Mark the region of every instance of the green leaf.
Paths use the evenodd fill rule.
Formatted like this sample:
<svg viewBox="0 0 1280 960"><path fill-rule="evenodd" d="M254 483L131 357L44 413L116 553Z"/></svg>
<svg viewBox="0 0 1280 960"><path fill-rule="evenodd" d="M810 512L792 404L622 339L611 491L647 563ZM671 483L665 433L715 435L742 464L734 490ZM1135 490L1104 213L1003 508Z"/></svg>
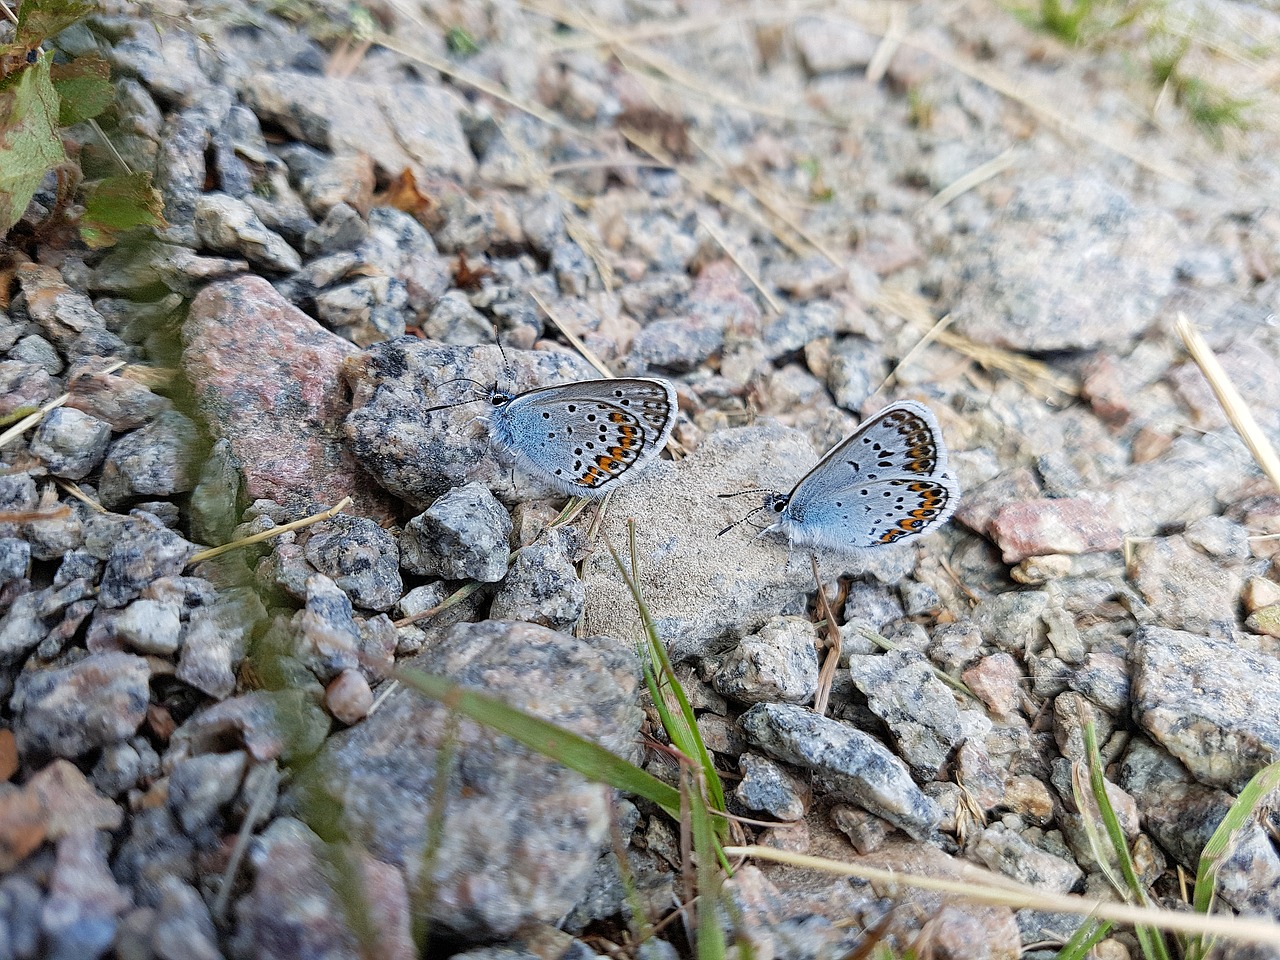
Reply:
<svg viewBox="0 0 1280 960"><path fill-rule="evenodd" d="M17 34L18 41L37 46L83 18L93 11L94 5L90 0L24 0L19 8Z"/></svg>
<svg viewBox="0 0 1280 960"><path fill-rule="evenodd" d="M677 790L638 767L618 757L599 745L536 716L514 707L495 697L460 687L441 677L406 668L396 671L394 675L400 682L482 724L503 733L529 748L583 774L590 779L647 799L661 806L673 816L679 816L680 796Z"/></svg>
<svg viewBox="0 0 1280 960"><path fill-rule="evenodd" d="M0 235L6 233L22 216L46 173L66 159L58 128L58 97L51 82L48 56L42 56L33 65L0 80Z"/></svg>
<svg viewBox="0 0 1280 960"><path fill-rule="evenodd" d="M51 71L52 82L60 98L59 123L64 127L98 116L112 101L114 93L110 83L110 67L104 59L95 55L88 55L67 63L53 65Z"/></svg>
<svg viewBox="0 0 1280 960"><path fill-rule="evenodd" d="M143 172L107 178L94 185L80 222L81 236L90 247L99 248L114 244L119 233L138 227L163 227L168 226L162 215L163 201L157 190L152 186L150 173Z"/></svg>

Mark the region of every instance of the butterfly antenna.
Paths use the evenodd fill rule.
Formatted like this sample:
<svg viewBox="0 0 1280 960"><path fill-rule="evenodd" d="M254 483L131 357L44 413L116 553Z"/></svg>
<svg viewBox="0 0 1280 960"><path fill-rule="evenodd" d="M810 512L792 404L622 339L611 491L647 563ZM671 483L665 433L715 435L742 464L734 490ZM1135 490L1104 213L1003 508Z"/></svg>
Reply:
<svg viewBox="0 0 1280 960"><path fill-rule="evenodd" d="M716 495L720 498L733 498L748 494L773 494L777 491L765 488L753 488L731 493L723 493Z"/></svg>
<svg viewBox="0 0 1280 960"><path fill-rule="evenodd" d="M754 515L766 508L762 505L755 508L743 517L727 526L720 531L716 536L722 536L731 530L750 520ZM721 497L730 496L722 494ZM744 493L753 491L742 491Z"/></svg>
<svg viewBox="0 0 1280 960"><path fill-rule="evenodd" d="M497 333L496 324L494 328L495 336L495 343L498 347L503 361L503 370L507 375L513 386L515 380L514 371L506 354L502 343ZM500 380L497 386L500 387Z"/></svg>

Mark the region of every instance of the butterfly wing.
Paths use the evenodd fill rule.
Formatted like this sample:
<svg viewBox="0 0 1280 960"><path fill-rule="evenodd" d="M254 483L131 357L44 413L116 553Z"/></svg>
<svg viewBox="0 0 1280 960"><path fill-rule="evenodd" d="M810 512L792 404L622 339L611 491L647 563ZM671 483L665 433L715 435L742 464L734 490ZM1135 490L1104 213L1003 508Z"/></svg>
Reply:
<svg viewBox="0 0 1280 960"><path fill-rule="evenodd" d="M601 496L658 454L669 438L678 406L674 388L667 381L645 378L627 378L576 382L540 388L520 394L493 412L490 421L491 436L500 448L523 467L557 489L579 496Z"/></svg>
<svg viewBox="0 0 1280 960"><path fill-rule="evenodd" d="M893 543L903 538L918 535L950 518L959 500L959 484L947 470L947 454L936 418L928 409L912 401L899 401L878 412L826 455L793 489L776 525L795 543L847 549L860 549Z"/></svg>

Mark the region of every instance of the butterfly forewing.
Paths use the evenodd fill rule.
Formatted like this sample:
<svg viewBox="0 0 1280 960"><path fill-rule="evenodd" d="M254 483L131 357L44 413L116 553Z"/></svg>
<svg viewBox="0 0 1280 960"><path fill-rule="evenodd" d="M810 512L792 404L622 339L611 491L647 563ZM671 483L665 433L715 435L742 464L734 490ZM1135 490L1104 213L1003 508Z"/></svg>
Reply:
<svg viewBox="0 0 1280 960"><path fill-rule="evenodd" d="M602 494L625 475L657 454L665 444L673 426L676 409L674 389L664 381L638 378L588 381L541 388L518 395L494 413L496 440L527 468L558 488L582 495Z"/></svg>
<svg viewBox="0 0 1280 960"><path fill-rule="evenodd" d="M890 544L921 533L949 518L958 502L959 486L946 470L947 456L936 420L928 409L911 401L901 401L885 408L862 424L855 433L832 449L793 489L777 525L796 543L858 549Z"/></svg>

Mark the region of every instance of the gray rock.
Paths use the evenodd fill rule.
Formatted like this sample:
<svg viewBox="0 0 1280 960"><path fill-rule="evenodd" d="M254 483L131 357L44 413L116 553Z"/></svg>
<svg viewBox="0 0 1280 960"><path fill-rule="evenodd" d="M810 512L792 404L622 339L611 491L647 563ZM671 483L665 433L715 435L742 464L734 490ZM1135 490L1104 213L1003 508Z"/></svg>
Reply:
<svg viewBox="0 0 1280 960"><path fill-rule="evenodd" d="M31 556L31 550L29 545L25 540L7 536L0 538L0 589L15 581L25 578L29 572Z"/></svg>
<svg viewBox="0 0 1280 960"><path fill-rule="evenodd" d="M562 630L571 629L581 617L585 603L585 590L566 547L566 537L552 530L545 541L523 547L516 556L494 596L490 613L493 619L519 620Z"/></svg>
<svg viewBox="0 0 1280 960"><path fill-rule="evenodd" d="M942 298L951 305L956 330L979 341L1022 351L1078 350L1127 342L1155 320L1157 309L1174 284L1178 245L1169 241L1179 230L1173 217L1161 209L1136 207L1128 198L1103 180L1080 177L1045 178L1021 184L1003 211L1002 218L961 245L953 271L948 272Z"/></svg>
<svg viewBox="0 0 1280 960"><path fill-rule="evenodd" d="M61 668L24 672L18 678L10 705L15 715L14 731L20 751L72 758L109 744L121 742L132 736L145 718L149 697L150 667L145 659L127 654L109 652L89 655L73 665Z"/></svg>
<svg viewBox="0 0 1280 960"><path fill-rule="evenodd" d="M222 960L218 934L207 905L195 888L190 884L173 876L160 876L160 898L150 936L149 951L159 960L176 960L181 957L187 960Z"/></svg>
<svg viewBox="0 0 1280 960"><path fill-rule="evenodd" d="M765 812L781 821L798 821L804 816L810 793L808 786L799 778L772 760L753 753L743 753L739 759L739 770L743 777L734 791L734 796L750 810Z"/></svg>
<svg viewBox="0 0 1280 960"><path fill-rule="evenodd" d="M239 253L256 266L267 270L288 273L298 270L302 266L300 256L281 236L265 226L247 203L226 194L208 193L198 197L195 202L193 220L196 239L204 248L221 253Z"/></svg>
<svg viewBox="0 0 1280 960"><path fill-rule="evenodd" d="M758 340L765 349L768 359L775 359L801 350L812 341L834 335L839 319L839 308L829 300L789 306L780 314L767 322Z"/></svg>
<svg viewBox="0 0 1280 960"><path fill-rule="evenodd" d="M337 805L339 828L379 859L416 873L421 864L428 831L421 800L434 792L438 749L450 749L453 759L446 801L449 825L433 863L434 900L427 908L433 927L466 938L504 936L529 923L555 921L582 895L591 869L608 842L609 792L471 721L451 725L449 708L426 700L402 686L363 722L330 738L313 766L310 788ZM625 757L634 758L641 713L636 701L640 683L637 661L628 646L602 637L580 640L536 626L489 621L483 624L454 626L440 645L404 666L452 678L463 687L477 687L597 742Z"/></svg>
<svg viewBox="0 0 1280 960"><path fill-rule="evenodd" d="M393 176L408 167L421 185L439 176L464 182L473 174L476 165L459 121L462 102L448 90L421 83L374 83L281 69L270 74L247 75L240 91L242 99L262 120L279 124L298 140L327 148L332 154L367 153L388 174Z"/></svg>
<svg viewBox="0 0 1280 960"><path fill-rule="evenodd" d="M316 315L328 328L360 346L366 346L405 335L409 296L404 282L395 277L379 275L358 277L348 283L317 293L314 299Z"/></svg>
<svg viewBox="0 0 1280 960"><path fill-rule="evenodd" d="M1049 601L1044 591L1011 591L982 599L973 610L971 616L985 641L1006 652L1018 654L1029 648L1038 648L1047 634L1043 616Z"/></svg>
<svg viewBox="0 0 1280 960"><path fill-rule="evenodd" d="M388 207L376 207L368 213L368 237L354 250L359 263L372 265L403 283L408 295L408 308L419 323L425 321L435 303L452 284L452 273L449 261L439 253L431 236L420 223L407 213Z"/></svg>
<svg viewBox="0 0 1280 960"><path fill-rule="evenodd" d="M837 340L832 351L826 381L836 403L855 414L860 414L862 406L888 375L888 366L882 353L876 345L861 337L847 337Z"/></svg>
<svg viewBox="0 0 1280 960"><path fill-rule="evenodd" d="M43 403L53 395L56 382L42 368L7 359L0 362L0 415L8 416L20 411L29 412Z"/></svg>
<svg viewBox="0 0 1280 960"><path fill-rule="evenodd" d="M920 781L934 780L945 763L964 738L959 712L950 689L934 674L928 661L918 653L900 649L877 655L850 656L850 670L854 684L867 697L869 709L886 723L901 754Z"/></svg>
<svg viewBox="0 0 1280 960"><path fill-rule="evenodd" d="M865 69L874 55L879 44L877 37L860 29L850 19L816 16L803 16L796 19L791 28L797 49L808 71L814 74L822 74Z"/></svg>
<svg viewBox="0 0 1280 960"><path fill-rule="evenodd" d="M928 838L940 823L941 809L915 785L903 763L875 739L847 724L817 716L809 709L789 704L757 704L741 717L740 723L751 742L775 758L813 771L819 788L832 799L855 803L921 840Z"/></svg>
<svg viewBox="0 0 1280 960"><path fill-rule="evenodd" d="M1203 783L1239 791L1252 775L1280 754L1280 666L1273 657L1242 649L1235 641L1148 626L1134 634L1130 655L1133 715L1152 737L1176 757Z"/></svg>
<svg viewBox="0 0 1280 960"><path fill-rule="evenodd" d="M250 856L254 874L251 890L237 902L235 931L231 938L231 956L243 960L295 960L299 957L356 957L368 950L387 960L411 960L416 955L410 933L410 913L405 874L395 866L381 862L357 847L326 845L301 822L280 817L257 838ZM332 872L334 863L342 863L354 888L360 891L362 910L360 922L353 922ZM360 939L367 932L373 943Z"/></svg>
<svg viewBox="0 0 1280 960"><path fill-rule="evenodd" d="M106 608L119 608L138 596L148 584L160 578L181 573L195 548L148 513L136 511L125 518L119 518L105 530L105 561L98 601Z"/></svg>
<svg viewBox="0 0 1280 960"><path fill-rule="evenodd" d="M137 599L130 603L115 621L115 634L139 652L165 656L173 653L180 647L181 607L176 603L145 599Z"/></svg>
<svg viewBox="0 0 1280 960"><path fill-rule="evenodd" d="M1055 893L1068 893L1083 879L1084 874L1076 864L1061 856L1056 855L1030 843L1021 836L997 824L983 831L974 849L976 856L990 868L1025 884Z"/></svg>
<svg viewBox="0 0 1280 960"><path fill-rule="evenodd" d="M236 672L246 653L250 635L257 624L266 618L266 609L254 591L242 588L223 592L216 604L195 610L191 613L176 671L177 678L216 699L224 699L235 691L237 680Z"/></svg>
<svg viewBox="0 0 1280 960"><path fill-rule="evenodd" d="M437 499L428 509L407 524L401 539L404 567L415 574L452 580L500 581L507 573L512 519L483 484L472 482L455 488Z"/></svg>
<svg viewBox="0 0 1280 960"><path fill-rule="evenodd" d="M801 617L778 617L770 620L757 632L744 638L733 652L727 655L710 681L717 692L744 703L778 702L803 703L812 700L818 685L819 666L815 643L817 634L811 620Z"/></svg>
<svg viewBox="0 0 1280 960"><path fill-rule="evenodd" d="M1185 538L1189 544L1213 558L1226 563L1244 563L1250 558L1249 531L1241 525L1221 516L1208 516L1189 524L1184 533Z"/></svg>
<svg viewBox="0 0 1280 960"><path fill-rule="evenodd" d="M175 818L187 834L196 837L204 829L211 826L220 808L236 796L248 766L248 758L244 751L234 751L226 753L211 753L179 760L169 774L168 803Z"/></svg>
<svg viewBox="0 0 1280 960"><path fill-rule="evenodd" d="M49 878L49 895L40 908L40 923L44 939L42 956L55 960L70 960L75 957L95 960L109 951L115 938L119 917L130 905L130 894L119 885L113 876L106 857L106 835L87 827L71 833L58 840L54 863Z"/></svg>
<svg viewBox="0 0 1280 960"><path fill-rule="evenodd" d="M890 835L894 833L894 828L885 821L859 808L845 804L836 804L830 809L831 823L847 837L859 854L867 854L881 848Z"/></svg>
<svg viewBox="0 0 1280 960"><path fill-rule="evenodd" d="M150 778L158 775L160 762L157 754L144 737L136 737L128 741L109 745L104 748L92 772L92 783L103 794L110 797L116 797L137 786L142 778Z"/></svg>
<svg viewBox="0 0 1280 960"><path fill-rule="evenodd" d="M439 298L422 327L423 334L429 339L448 344L460 346L490 344L494 341L494 325L474 308L466 296L461 291L451 290Z"/></svg>
<svg viewBox="0 0 1280 960"><path fill-rule="evenodd" d="M356 209L346 202L339 202L330 207L322 221L307 232L304 243L304 251L309 259L355 248L368 236L369 226Z"/></svg>
<svg viewBox="0 0 1280 960"><path fill-rule="evenodd" d="M149 584L142 592L143 598L177 606L180 618L185 621L197 610L212 606L219 598L213 583L200 577L188 576L166 576L158 579Z"/></svg>
<svg viewBox="0 0 1280 960"><path fill-rule="evenodd" d="M292 617L291 624L297 636L297 645L292 653L323 683L327 683L342 672L359 666L360 630L354 618L351 601L330 578L322 575L314 575L307 579L305 608Z"/></svg>
<svg viewBox="0 0 1280 960"><path fill-rule="evenodd" d="M399 571L399 548L394 537L372 519L341 514L331 519L311 526L305 545L306 559L319 571L329 576L357 607L378 611L390 609L402 593L403 587Z"/></svg>
<svg viewBox="0 0 1280 960"><path fill-rule="evenodd" d="M17 277L22 297L30 317L40 328L44 336L58 347L60 352L70 358L128 356L128 349L121 339L106 328L105 320L84 293L74 290L64 282L59 272L51 267L32 263L17 266ZM42 370L24 365L33 372Z"/></svg>
<svg viewBox="0 0 1280 960"><path fill-rule="evenodd" d="M496 457L481 426L475 422L484 412L479 404L467 402L477 395L466 383L451 382L465 377L487 385L499 382L520 392L537 386L592 378L590 366L575 356L557 352L507 350L505 360L496 346L460 347L406 338L376 345L345 362L342 373L353 392L352 408L344 427L355 455L384 488L412 503L427 505L446 491L473 480L483 483L503 498L530 499L549 490L522 473L512 489L512 471ZM427 407L458 403L428 414Z"/></svg>
<svg viewBox="0 0 1280 960"><path fill-rule="evenodd" d="M44 619L40 614L41 594L28 592L17 596L0 619L0 666L9 666L22 660L44 639L47 629Z"/></svg>
<svg viewBox="0 0 1280 960"><path fill-rule="evenodd" d="M33 334L19 339L8 352L9 359L39 367L52 376L58 375L62 370L64 365L55 347L42 337Z"/></svg>
<svg viewBox="0 0 1280 960"><path fill-rule="evenodd" d="M628 358L629 368L639 373L652 368L675 371L692 371L722 347L724 338L723 330L711 325L698 325L688 318L658 320L649 324L638 333L632 342Z"/></svg>
<svg viewBox="0 0 1280 960"><path fill-rule="evenodd" d="M228 699L195 713L174 735L174 740L196 754L224 750L230 745L241 745L257 765L250 770L249 779L266 763L277 760L288 763L309 759L324 741L332 726L330 718L318 705L323 692L318 684L301 682L294 676L288 676L295 685L288 689L274 691L258 690Z"/></svg>
<svg viewBox="0 0 1280 960"><path fill-rule="evenodd" d="M114 508L138 497L166 497L190 491L195 483L197 467L195 460L199 432L191 420L174 410L166 410L146 425L115 440L110 446L103 467L99 493L104 505Z"/></svg>
<svg viewBox="0 0 1280 960"><path fill-rule="evenodd" d="M1190 631L1229 634L1236 624L1236 608L1244 580L1239 571L1223 565L1192 547L1185 536L1136 540L1132 546L1129 565L1130 579L1162 626Z"/></svg>

